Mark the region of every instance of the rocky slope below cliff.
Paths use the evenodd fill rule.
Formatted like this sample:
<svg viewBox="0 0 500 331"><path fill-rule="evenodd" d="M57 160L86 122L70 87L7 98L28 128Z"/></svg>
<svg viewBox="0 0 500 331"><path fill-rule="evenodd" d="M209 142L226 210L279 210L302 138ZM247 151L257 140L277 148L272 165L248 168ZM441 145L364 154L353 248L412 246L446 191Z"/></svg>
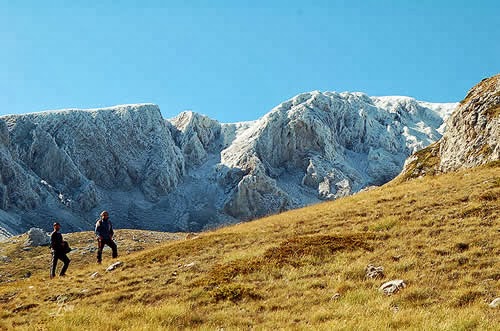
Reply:
<svg viewBox="0 0 500 331"><path fill-rule="evenodd" d="M109 210L117 227L175 231L197 230L265 215L329 199L335 199L358 191L366 186L383 184L399 173L407 156L440 138L444 121L456 104L435 104L420 102L408 97L370 97L361 93L310 92L299 95L279 105L259 120L251 122L224 124L192 112L184 112L169 121L162 118L158 107L150 104L119 106L101 109L82 110L74 109L17 115L0 116L0 237L23 232L33 226L49 229L54 220L64 221L66 231L89 230L101 209Z"/></svg>

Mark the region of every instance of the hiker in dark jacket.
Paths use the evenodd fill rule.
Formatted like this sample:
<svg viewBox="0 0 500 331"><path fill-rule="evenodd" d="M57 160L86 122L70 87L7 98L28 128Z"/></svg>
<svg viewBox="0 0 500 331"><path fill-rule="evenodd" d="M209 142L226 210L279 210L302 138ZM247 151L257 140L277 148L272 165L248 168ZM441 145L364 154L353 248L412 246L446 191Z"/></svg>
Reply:
<svg viewBox="0 0 500 331"><path fill-rule="evenodd" d="M98 240L97 261L100 264L102 260L102 252L104 245L108 245L112 250L112 257L115 258L118 256L117 250L117 246L112 238L114 233L112 224L109 219L109 215L107 211L103 211L100 215L100 219L96 220L95 234Z"/></svg>
<svg viewBox="0 0 500 331"><path fill-rule="evenodd" d="M69 265L70 261L66 254L66 251L64 246L62 234L59 231L61 226L57 221L53 225L54 230L51 234L51 243L52 259L52 263L50 273L50 278L55 277L55 273L57 265L57 261L60 260L64 263L59 275L61 276L65 276L65 273Z"/></svg>

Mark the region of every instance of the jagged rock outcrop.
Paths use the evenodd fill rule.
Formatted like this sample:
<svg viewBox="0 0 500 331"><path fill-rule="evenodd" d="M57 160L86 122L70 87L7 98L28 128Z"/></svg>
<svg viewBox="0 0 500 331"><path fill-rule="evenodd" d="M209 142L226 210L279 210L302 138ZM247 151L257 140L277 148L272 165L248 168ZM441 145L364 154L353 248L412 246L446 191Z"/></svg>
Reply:
<svg viewBox="0 0 500 331"><path fill-rule="evenodd" d="M413 99L402 97L370 97L361 93L310 92L299 95L278 106L242 134L226 149L221 152L221 163L227 167L226 177L231 177L228 182L237 182L230 197L225 205L225 210L231 215L242 218L250 218L295 207L320 199L335 199L358 191L365 186L383 184L396 176L400 172L406 156L441 137L438 129L443 123L444 114L440 113L429 104L425 106ZM454 103L446 106L440 105L440 110L446 109L445 115L452 111ZM237 174L233 169L240 170Z"/></svg>
<svg viewBox="0 0 500 331"><path fill-rule="evenodd" d="M455 112L448 122L448 130L444 135L440 142L440 159L439 170L445 172L455 170L462 168L471 168L492 161L500 159L500 75L496 75L481 82L470 90L465 98L460 104Z"/></svg>
<svg viewBox="0 0 500 331"><path fill-rule="evenodd" d="M25 243L25 246L34 247L42 246L46 246L50 245L50 237L43 229L37 228L31 228L27 233L28 238L27 239Z"/></svg>
<svg viewBox="0 0 500 331"><path fill-rule="evenodd" d="M354 193L367 186L383 184L399 173L406 157L412 152L430 144L440 137L444 119L454 108L454 104L433 104L420 102L408 97L370 97L361 93L310 92L299 95L279 105L261 119L251 122L223 124L197 113L185 112L168 121L162 118L158 107L150 104L128 105L89 110L74 109L17 115L0 116L0 236L24 232L31 227L41 227L49 231L54 220L63 221L65 231L90 230L101 209L108 210L116 227L172 231L196 231L219 225L266 215L328 199L334 199Z"/></svg>
<svg viewBox="0 0 500 331"><path fill-rule="evenodd" d="M44 216L55 217L58 213L70 219L70 229L86 227L91 223L98 209L108 207L116 192L132 192L139 191L146 202L154 202L174 188L185 174L184 159L175 144L157 106L147 104L119 106L107 109L81 110L74 109L18 115L3 116L0 121L1 142L0 149L0 189L2 210L22 215L24 225L42 222ZM134 199L131 195L126 201Z"/></svg>
<svg viewBox="0 0 500 331"><path fill-rule="evenodd" d="M220 151L221 125L216 121L211 119L206 116L189 111L181 113L169 121L173 124L171 128L175 140L177 144L181 149L184 155L187 166L197 166L206 161L209 152L213 152L218 148Z"/></svg>
<svg viewBox="0 0 500 331"><path fill-rule="evenodd" d="M435 143L417 152L407 160L400 178L405 179L451 171L463 168L470 168L500 159L500 74L483 80L469 91L465 99L461 101L446 123L447 129L442 138Z"/></svg>

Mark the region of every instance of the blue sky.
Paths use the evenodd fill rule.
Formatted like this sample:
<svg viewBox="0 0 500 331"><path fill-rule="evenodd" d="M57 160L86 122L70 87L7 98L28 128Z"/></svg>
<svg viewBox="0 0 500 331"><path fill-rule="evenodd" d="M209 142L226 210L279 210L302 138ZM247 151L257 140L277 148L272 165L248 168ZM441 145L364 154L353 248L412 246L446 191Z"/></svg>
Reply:
<svg viewBox="0 0 500 331"><path fill-rule="evenodd" d="M216 1L19 1L5 0L0 2L0 114L22 113L63 108L93 108L119 104L152 102L159 105L165 118L170 118L184 110L193 110L223 122L231 122L257 119L278 104L299 93L315 90L326 91L360 91L372 95L409 95L421 100L436 102L459 102L469 89L483 78L500 72L500 1L431 1L427 0L413 1L291 1Z"/></svg>

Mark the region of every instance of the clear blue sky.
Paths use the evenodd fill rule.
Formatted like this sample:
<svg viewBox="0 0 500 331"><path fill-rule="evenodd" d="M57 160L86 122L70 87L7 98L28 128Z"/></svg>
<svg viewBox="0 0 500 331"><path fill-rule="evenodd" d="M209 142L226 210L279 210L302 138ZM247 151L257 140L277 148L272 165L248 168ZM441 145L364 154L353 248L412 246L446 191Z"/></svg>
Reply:
<svg viewBox="0 0 500 331"><path fill-rule="evenodd" d="M22 113L61 108L93 108L119 104L152 102L159 105L165 118L169 118L187 109L202 113L222 122L230 122L257 119L279 103L299 93L315 90L326 91L361 91L371 95L406 95L431 102L452 102L461 100L469 88L483 78L500 72L500 1L425 0L375 1L259 1L217 0L195 1L50 1L2 0L0 4L0 114Z"/></svg>

